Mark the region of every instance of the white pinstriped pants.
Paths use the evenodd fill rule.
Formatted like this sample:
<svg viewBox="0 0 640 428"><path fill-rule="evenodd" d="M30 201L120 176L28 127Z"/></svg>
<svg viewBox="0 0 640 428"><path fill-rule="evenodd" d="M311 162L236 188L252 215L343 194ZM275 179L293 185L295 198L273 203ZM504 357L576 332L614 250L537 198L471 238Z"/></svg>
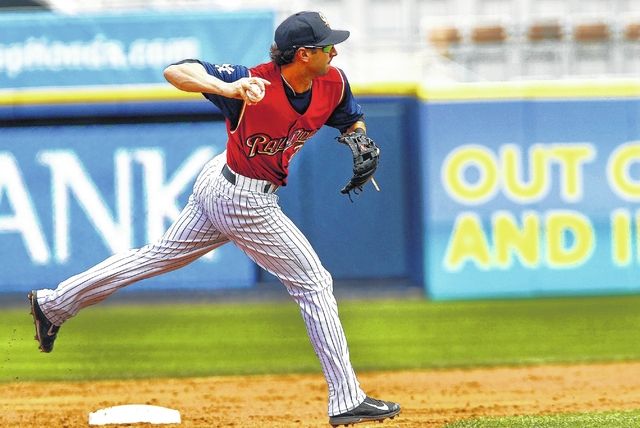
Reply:
<svg viewBox="0 0 640 428"><path fill-rule="evenodd" d="M331 276L322 265L307 239L278 206L278 197L274 194L261 192L266 182L237 176L236 185L229 183L220 173L227 157L224 151L205 166L197 179L187 205L178 218L159 241L141 248L114 255L86 271L64 281L54 290L39 290L37 294L40 307L51 322L59 326L82 308L100 302L119 289L135 282L183 267L208 252L230 241L235 244L264 269L279 278L300 308L310 340L320 361L329 389L328 414L333 416L357 407L367 397L360 387L350 361L348 348L333 294L333 284Z"/></svg>

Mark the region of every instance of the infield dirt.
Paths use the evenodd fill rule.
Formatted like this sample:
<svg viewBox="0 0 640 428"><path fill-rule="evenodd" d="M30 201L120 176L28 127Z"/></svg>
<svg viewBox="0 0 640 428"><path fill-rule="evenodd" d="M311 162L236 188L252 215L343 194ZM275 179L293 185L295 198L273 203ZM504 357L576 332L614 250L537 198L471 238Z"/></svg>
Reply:
<svg viewBox="0 0 640 428"><path fill-rule="evenodd" d="M161 425L171 427L328 427L326 409L326 387L321 375L276 375L270 376L227 377L81 382L19 382L0 385L0 427L87 427L89 413L98 409L123 404L155 404L179 410L183 421L182 425ZM383 424L362 424L357 426L394 427L439 427L456 420L481 416L496 416L636 409L640 408L640 362L631 363L540 366L529 367L362 373L359 378L366 391L372 396L400 402L403 409L400 416Z"/></svg>

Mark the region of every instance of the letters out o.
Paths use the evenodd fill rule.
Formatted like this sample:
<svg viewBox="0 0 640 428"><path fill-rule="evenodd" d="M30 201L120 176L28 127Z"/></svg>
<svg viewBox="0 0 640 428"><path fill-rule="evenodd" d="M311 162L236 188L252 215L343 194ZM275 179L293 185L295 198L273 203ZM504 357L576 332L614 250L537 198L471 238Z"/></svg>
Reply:
<svg viewBox="0 0 640 428"><path fill-rule="evenodd" d="M640 201L640 181L633 178L631 173L632 167L640 162L640 143L635 142L622 145L615 149L609 159L607 169L609 183L611 187L619 196L625 200L637 202Z"/></svg>
<svg viewBox="0 0 640 428"><path fill-rule="evenodd" d="M469 203L481 203L486 201L492 197L497 190L499 178L498 169L498 164L492 152L479 146L463 146L458 149L451 152L444 162L443 167L443 184L451 196L458 201ZM478 173L478 177L474 182L470 182L465 175L470 168L475 169Z"/></svg>

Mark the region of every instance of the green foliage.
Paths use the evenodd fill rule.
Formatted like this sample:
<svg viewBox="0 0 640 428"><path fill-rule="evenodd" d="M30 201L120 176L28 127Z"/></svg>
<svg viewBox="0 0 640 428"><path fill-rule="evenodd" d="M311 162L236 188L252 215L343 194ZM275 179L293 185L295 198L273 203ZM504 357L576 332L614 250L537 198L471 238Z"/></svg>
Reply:
<svg viewBox="0 0 640 428"><path fill-rule="evenodd" d="M482 418L457 421L446 425L445 428L573 428L577 427L584 428L623 428L636 427L640 426L640 410L633 411L574 414L564 414L537 416L528 415L524 416L496 418Z"/></svg>
<svg viewBox="0 0 640 428"><path fill-rule="evenodd" d="M100 305L85 309L62 327L53 352L46 355L38 352L28 307L0 310L0 382L19 380L47 380L195 376L238 374L320 372L320 367L309 341L298 309L293 302L266 302L260 303L121 305ZM431 302L422 300L344 301L340 303L340 314L348 339L354 365L358 371L371 370L533 364L539 363L629 360L640 359L640 350L635 339L640 321L640 296L453 302Z"/></svg>

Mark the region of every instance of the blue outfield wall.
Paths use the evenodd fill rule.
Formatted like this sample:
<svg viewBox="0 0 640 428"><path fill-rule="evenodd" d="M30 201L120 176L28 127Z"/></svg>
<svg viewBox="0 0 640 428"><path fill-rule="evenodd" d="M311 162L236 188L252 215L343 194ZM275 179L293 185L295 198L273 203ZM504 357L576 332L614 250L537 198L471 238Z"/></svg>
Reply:
<svg viewBox="0 0 640 428"><path fill-rule="evenodd" d="M640 288L640 140L640 102L635 91L632 97L582 97L563 99L535 98L427 102L420 106L420 122L424 129L422 144L428 161L422 163L422 181L427 196L422 218L425 226L424 256L425 282L429 297L440 299L639 292Z"/></svg>
<svg viewBox="0 0 640 428"><path fill-rule="evenodd" d="M383 192L375 192L371 186L352 203L338 191L350 176L352 158L347 148L334 142L337 131L324 127L306 146L292 163L290 185L279 191L281 205L310 240L336 280L403 278L425 287L428 298L447 299L638 292L640 268L640 87L596 82L580 88L542 88L522 83L519 91L495 94L464 85L440 92L418 88L395 97L353 86L366 114L370 134L382 147L381 165L376 177ZM159 236L179 212L203 163L224 148L225 128L212 106L199 96L155 98L155 89L130 95L109 91L107 96L92 94L93 102L71 93L69 102L56 101L59 94L40 96L33 92L19 103L0 97L0 117L5 125L0 131L0 250L4 259L0 273L0 291L25 291L32 287L51 286L120 250L143 245ZM185 268L134 286L142 288L219 288L250 287L260 280L271 280L234 247L227 245ZM211 120L191 122L188 113L201 115L210 108ZM85 117L88 109L114 123L107 124ZM46 120L49 111L55 125L36 125L23 119ZM83 125L64 120L70 115L83 118Z"/></svg>
<svg viewBox="0 0 640 428"><path fill-rule="evenodd" d="M160 123L66 124L43 126L7 126L0 133L0 245L4 260L0 275L0 291L25 291L33 287L50 286L93 265L115 252L141 246L159 237L186 202L197 173L209 158L224 149L225 123L212 117L210 121L197 122L164 120ZM410 190L402 183L406 176L403 166L411 155L399 147L405 138L407 112L415 109L415 101L400 96L380 99L363 99L362 103L367 112L370 132L383 146L383 158L377 177L383 191L379 193L370 188L351 202L338 192L351 175L351 154L347 147L336 143L337 130L324 127L296 158L292 165L290 185L278 191L282 206L313 243L325 265L337 279L405 278L409 276L409 242L406 237ZM149 289L246 287L270 278L232 245L227 245L185 268L134 286ZM209 103L199 99L190 102L196 112ZM148 111L151 107L138 105L138 112ZM161 102L156 111L167 113ZM43 120L39 110L35 117Z"/></svg>

